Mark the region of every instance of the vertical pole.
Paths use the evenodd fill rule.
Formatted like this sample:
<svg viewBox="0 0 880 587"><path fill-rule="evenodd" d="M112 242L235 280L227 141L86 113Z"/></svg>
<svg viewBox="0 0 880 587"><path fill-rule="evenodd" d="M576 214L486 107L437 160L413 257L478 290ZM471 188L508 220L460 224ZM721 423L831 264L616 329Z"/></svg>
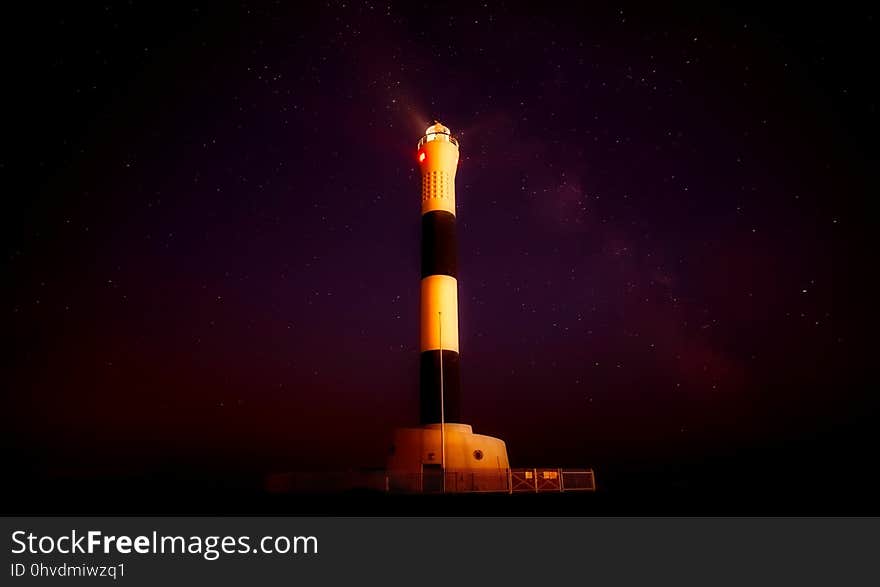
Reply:
<svg viewBox="0 0 880 587"><path fill-rule="evenodd" d="M442 311L438 311L438 335L440 351L440 397L441 419L441 456L442 484L442 492L446 493L446 455L445 432L444 380L443 363L442 328Z"/></svg>

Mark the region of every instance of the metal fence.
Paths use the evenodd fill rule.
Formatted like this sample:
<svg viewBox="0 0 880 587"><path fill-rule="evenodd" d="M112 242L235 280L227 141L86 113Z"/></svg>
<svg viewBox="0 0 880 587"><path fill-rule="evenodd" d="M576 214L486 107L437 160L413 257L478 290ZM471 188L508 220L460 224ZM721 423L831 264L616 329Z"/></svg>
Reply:
<svg viewBox="0 0 880 587"><path fill-rule="evenodd" d="M590 469L535 468L528 469L522 468L510 469L510 493L529 493L579 491L596 491L594 470Z"/></svg>
<svg viewBox="0 0 880 587"><path fill-rule="evenodd" d="M445 476L439 471L430 471L426 470L421 473L388 473L388 490L392 492L443 493L483 493L487 492L504 493L533 493L583 491L596 491L595 475L592 469L532 468L513 468L494 471L463 471L447 470Z"/></svg>
<svg viewBox="0 0 880 587"><path fill-rule="evenodd" d="M420 473L396 472L389 471L387 475L388 479L388 491L394 493L464 493L509 492L509 476L507 468L491 471L446 470L445 475L439 470L425 470Z"/></svg>
<svg viewBox="0 0 880 587"><path fill-rule="evenodd" d="M394 493L540 493L582 491L596 491L596 484L593 469L533 468L517 468L483 471L446 469L445 476L439 467L425 470L418 473L385 471L302 472L275 474L266 478L265 487L270 493L313 493L342 492L358 489Z"/></svg>

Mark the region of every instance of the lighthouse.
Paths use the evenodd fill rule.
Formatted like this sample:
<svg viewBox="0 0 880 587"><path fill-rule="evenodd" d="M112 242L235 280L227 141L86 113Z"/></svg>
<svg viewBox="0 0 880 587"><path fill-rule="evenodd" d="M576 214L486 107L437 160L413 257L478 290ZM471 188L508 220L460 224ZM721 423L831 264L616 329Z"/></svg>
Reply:
<svg viewBox="0 0 880 587"><path fill-rule="evenodd" d="M420 376L419 381L419 427L396 429L389 451L387 467L390 488L398 491L427 492L501 491L508 487L509 462L505 443L500 439L474 433L471 426L461 421L461 355L459 343L458 286L455 177L459 159L459 143L446 126L436 121L417 142L416 157L421 174Z"/></svg>

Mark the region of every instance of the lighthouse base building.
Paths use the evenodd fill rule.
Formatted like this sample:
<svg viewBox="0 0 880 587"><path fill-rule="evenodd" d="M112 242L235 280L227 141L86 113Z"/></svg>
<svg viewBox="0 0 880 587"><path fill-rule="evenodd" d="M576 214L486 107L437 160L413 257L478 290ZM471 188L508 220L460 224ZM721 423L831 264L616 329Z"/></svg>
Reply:
<svg viewBox="0 0 880 587"><path fill-rule="evenodd" d="M395 430L387 464L388 490L400 492L421 492L425 493L442 492L507 491L510 485L509 477L510 471L506 445L502 439L474 433L470 424L448 423L441 436L441 424L431 424L417 428L403 428Z"/></svg>

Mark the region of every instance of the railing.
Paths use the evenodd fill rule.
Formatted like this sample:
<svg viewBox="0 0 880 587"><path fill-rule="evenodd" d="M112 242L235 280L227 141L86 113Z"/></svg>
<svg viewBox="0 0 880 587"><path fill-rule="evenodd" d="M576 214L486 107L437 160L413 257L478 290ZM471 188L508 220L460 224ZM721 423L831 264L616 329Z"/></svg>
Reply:
<svg viewBox="0 0 880 587"><path fill-rule="evenodd" d="M510 470L510 493L517 493L528 492L532 493L551 492L590 491L596 491L595 476L592 469L561 469L538 468L526 469L519 468Z"/></svg>
<svg viewBox="0 0 880 587"><path fill-rule="evenodd" d="M431 132L433 133L428 133L420 138L417 145L417 149L420 148L427 142L435 140L445 140L451 143L457 147L459 146L458 140L449 133L435 132Z"/></svg>
<svg viewBox="0 0 880 587"><path fill-rule="evenodd" d="M265 481L265 489L271 493L331 493L359 490L396 493L554 493L578 491L597 491L593 469L533 468L519 468L488 470L446 470L445 477L439 467L416 472L402 472L375 470L367 471L313 472L280 473L268 476Z"/></svg>
<svg viewBox="0 0 880 587"><path fill-rule="evenodd" d="M484 471L462 470L446 470L445 475L445 485L443 471L426 469L420 473L412 472L397 472L391 471L387 472L388 484L388 490L393 493L504 493L509 492L509 474L507 469L503 469Z"/></svg>
<svg viewBox="0 0 880 587"><path fill-rule="evenodd" d="M490 492L519 493L569 492L574 491L596 491L595 475L592 469L533 468L529 469L516 468L491 471L459 471L447 470L445 476L438 470L425 470L420 473L401 473L387 472L389 492L424 493L486 493Z"/></svg>

